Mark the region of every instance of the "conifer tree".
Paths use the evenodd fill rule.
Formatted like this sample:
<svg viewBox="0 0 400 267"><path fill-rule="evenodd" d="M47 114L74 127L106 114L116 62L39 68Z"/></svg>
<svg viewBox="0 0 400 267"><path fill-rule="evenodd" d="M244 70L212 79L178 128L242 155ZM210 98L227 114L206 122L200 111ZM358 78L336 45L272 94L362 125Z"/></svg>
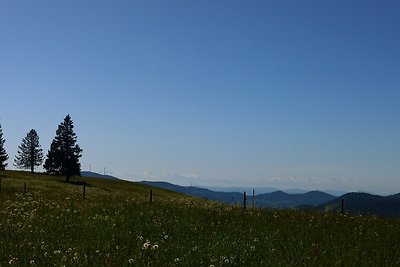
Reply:
<svg viewBox="0 0 400 267"><path fill-rule="evenodd" d="M78 159L82 156L82 149L76 144L77 138L76 134L72 131L74 127L70 115L67 115L62 123L58 127L55 137L52 142L45 161L44 167L48 173L57 175L61 175L66 176L66 182L70 182L70 178L74 175L80 175L81 166Z"/></svg>
<svg viewBox="0 0 400 267"><path fill-rule="evenodd" d="M3 136L2 127L0 123L0 171L4 171L8 164L7 163L8 158L9 158L7 153L4 147L5 139L4 141Z"/></svg>
<svg viewBox="0 0 400 267"><path fill-rule="evenodd" d="M33 174L35 166L40 166L43 161L43 151L39 143L39 138L38 133L33 128L22 141L21 145L17 148L19 149L16 156L14 160L14 165L19 168L26 169L30 169Z"/></svg>

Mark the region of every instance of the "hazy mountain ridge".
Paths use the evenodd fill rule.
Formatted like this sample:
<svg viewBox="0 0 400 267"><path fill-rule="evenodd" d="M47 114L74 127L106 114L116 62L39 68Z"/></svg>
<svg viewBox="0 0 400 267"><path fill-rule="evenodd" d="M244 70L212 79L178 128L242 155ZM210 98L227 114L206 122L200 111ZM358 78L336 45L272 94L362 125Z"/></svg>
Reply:
<svg viewBox="0 0 400 267"><path fill-rule="evenodd" d="M309 191L302 189L295 188L287 189L281 189L283 190L273 187L225 187L207 186L196 186L199 187L206 188L213 191L222 192L239 192L241 193L245 191L250 193L254 188L257 195L262 194L275 192L277 191L281 191L290 194L301 194L309 192ZM346 193L346 191L336 190L321 190L321 192L325 192L326 193L337 197L342 195Z"/></svg>
<svg viewBox="0 0 400 267"><path fill-rule="evenodd" d="M322 211L331 211L340 212L342 199L344 199L344 206L345 212L356 215L360 214L367 215L375 215L389 217L396 217L400 216L400 193L388 196L382 196L365 193L346 193L339 197L320 191L312 191L305 193L291 194L278 190L273 192L256 195L254 199L256 207L291 208L299 208L312 209ZM143 181L141 183L151 186L182 193L192 196L203 198L229 204L243 204L243 193L235 192L218 192L203 188L192 186L180 186L166 182L159 182ZM247 193L247 205L251 206L253 201L250 189Z"/></svg>
<svg viewBox="0 0 400 267"><path fill-rule="evenodd" d="M260 194L255 196L254 201L256 207L264 207L287 208L296 207L306 205L316 206L336 198L335 196L319 191L315 191L299 194L289 194L282 191L275 191L275 192ZM218 192L203 188L191 186L180 186L166 182L160 182L142 181L141 183L152 186L186 194L188 195L231 204L239 204L243 203L243 193L235 192ZM247 201L248 205L252 205L252 195L247 191Z"/></svg>
<svg viewBox="0 0 400 267"><path fill-rule="evenodd" d="M257 195L255 199L256 203L256 206L265 207L290 208L302 206L317 206L332 200L336 199L338 197L319 191L311 191L306 193L298 194L289 194L282 191L275 191L275 192Z"/></svg>

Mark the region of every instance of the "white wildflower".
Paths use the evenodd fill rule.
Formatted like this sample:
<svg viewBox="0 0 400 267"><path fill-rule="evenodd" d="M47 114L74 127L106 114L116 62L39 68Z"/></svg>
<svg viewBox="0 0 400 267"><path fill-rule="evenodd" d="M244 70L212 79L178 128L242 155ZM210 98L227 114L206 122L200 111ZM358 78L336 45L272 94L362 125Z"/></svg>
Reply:
<svg viewBox="0 0 400 267"><path fill-rule="evenodd" d="M144 243L142 249L146 249L145 250L149 248L151 245L152 244L148 241Z"/></svg>

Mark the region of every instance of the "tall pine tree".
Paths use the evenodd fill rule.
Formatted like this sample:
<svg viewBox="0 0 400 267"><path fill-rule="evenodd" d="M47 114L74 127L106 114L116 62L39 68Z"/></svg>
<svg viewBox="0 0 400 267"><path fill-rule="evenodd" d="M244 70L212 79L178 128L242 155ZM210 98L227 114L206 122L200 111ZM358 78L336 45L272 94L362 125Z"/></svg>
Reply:
<svg viewBox="0 0 400 267"><path fill-rule="evenodd" d="M38 133L33 128L22 141L21 145L17 147L19 149L16 156L14 160L14 165L19 168L26 169L30 169L33 174L35 166L40 166L43 161L43 152L40 146Z"/></svg>
<svg viewBox="0 0 400 267"><path fill-rule="evenodd" d="M7 163L8 158L9 158L7 153L4 147L5 139L4 141L3 136L2 127L0 123L0 171L4 171L8 164Z"/></svg>
<svg viewBox="0 0 400 267"><path fill-rule="evenodd" d="M57 128L56 135L51 144L50 150L48 151L47 158L45 161L44 167L48 173L57 175L61 175L66 176L66 182L70 182L70 178L74 175L80 175L81 165L79 162L79 159L82 155L82 149L76 143L77 137L73 130L74 127L70 115L67 115L62 123Z"/></svg>

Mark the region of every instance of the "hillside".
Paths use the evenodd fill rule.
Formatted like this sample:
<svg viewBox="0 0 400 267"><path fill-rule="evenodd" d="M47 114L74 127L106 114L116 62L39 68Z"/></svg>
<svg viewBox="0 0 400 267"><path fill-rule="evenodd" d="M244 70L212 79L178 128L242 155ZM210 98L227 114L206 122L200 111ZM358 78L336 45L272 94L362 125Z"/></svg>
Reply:
<svg viewBox="0 0 400 267"><path fill-rule="evenodd" d="M295 210L260 209L244 209L240 206L224 205L145 185L126 181L81 177L73 178L87 182L85 199L83 196L83 186L65 183L63 177L7 171L1 172L0 209L0 266L226 266L333 266L339 263L343 266L396 266L400 261L400 245L397 238L400 234L400 222L396 219L384 219L367 216L342 216L332 213ZM153 193L153 203L149 202L150 189Z"/></svg>
<svg viewBox="0 0 400 267"><path fill-rule="evenodd" d="M207 189L198 187L190 186L186 187L173 184L166 182L162 182L142 181L140 183L159 188L170 190L176 192L183 193L187 195L201 198L220 202L229 204L238 203L243 203L243 194L236 192L217 192Z"/></svg>
<svg viewBox="0 0 400 267"><path fill-rule="evenodd" d="M100 178L105 179L118 180L119 178L109 175L103 175L95 172L87 171L81 171L81 176L85 177Z"/></svg>

